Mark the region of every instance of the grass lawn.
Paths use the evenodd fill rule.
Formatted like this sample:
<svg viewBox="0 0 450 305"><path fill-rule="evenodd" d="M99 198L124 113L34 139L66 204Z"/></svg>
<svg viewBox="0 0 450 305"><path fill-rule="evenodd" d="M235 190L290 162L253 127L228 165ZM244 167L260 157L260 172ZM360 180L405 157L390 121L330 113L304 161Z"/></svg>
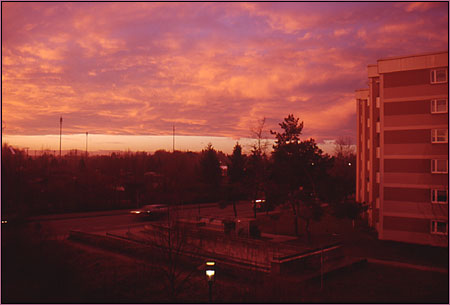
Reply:
<svg viewBox="0 0 450 305"><path fill-rule="evenodd" d="M449 265L449 255L448 248L403 243L399 242L378 240L376 233L366 226L363 220L357 221L354 229L350 219L340 219L326 213L319 222L311 222L311 241L307 240L305 232L305 222L301 218L299 221L299 235L298 239L292 242L301 245L308 245L312 247L325 243L342 242L345 246L344 248L346 255L360 257L370 257L384 260L397 261L412 264L430 266L448 269ZM294 219L291 210L283 210L277 215L271 215L259 214L257 218L258 225L262 232L295 236L294 223Z"/></svg>
<svg viewBox="0 0 450 305"><path fill-rule="evenodd" d="M448 303L448 290L449 286L448 274L444 274L418 270L393 267L369 263L354 269L329 275L324 281L322 292L320 289L320 281L317 280L308 287L302 302L311 303L322 302L345 303L424 303L428 304L433 303Z"/></svg>

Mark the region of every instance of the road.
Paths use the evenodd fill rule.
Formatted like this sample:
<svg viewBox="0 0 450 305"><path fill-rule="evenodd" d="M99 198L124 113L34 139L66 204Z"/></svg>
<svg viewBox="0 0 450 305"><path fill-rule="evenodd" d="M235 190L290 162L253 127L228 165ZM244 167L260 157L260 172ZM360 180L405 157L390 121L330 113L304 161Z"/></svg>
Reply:
<svg viewBox="0 0 450 305"><path fill-rule="evenodd" d="M36 217L32 218L34 223L39 223L43 231L56 238L65 238L71 230L77 230L90 233L101 233L134 228L143 227L148 221L137 218L136 215L130 214L130 210L122 210L118 211L113 211L66 214ZM193 219L198 217L207 218L216 218L221 219L234 217L234 212L231 204L224 208L220 208L217 204L206 204L204 205L194 205L182 206L176 209L174 213L178 214L180 218L184 218ZM253 211L249 202L239 202L236 206L238 217L252 217Z"/></svg>

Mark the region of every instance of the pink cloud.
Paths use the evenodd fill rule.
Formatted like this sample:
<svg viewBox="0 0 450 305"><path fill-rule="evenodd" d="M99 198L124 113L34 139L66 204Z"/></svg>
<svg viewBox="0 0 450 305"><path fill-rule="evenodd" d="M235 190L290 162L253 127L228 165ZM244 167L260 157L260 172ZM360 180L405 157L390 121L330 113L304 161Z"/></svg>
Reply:
<svg viewBox="0 0 450 305"><path fill-rule="evenodd" d="M293 113L305 121L305 135L313 135L320 140L336 138L341 135L353 136L354 107L350 107L354 90L365 86L366 66L383 57L447 49L448 43L448 16L445 4L421 5L386 3L97 3L3 3L2 68L2 116L7 125L6 134L27 135L54 134L60 114L65 118L66 132L112 134L165 135L174 123L178 133L193 136L222 136L234 138L249 137L252 125L258 119L266 116L268 129L275 129L286 114Z"/></svg>

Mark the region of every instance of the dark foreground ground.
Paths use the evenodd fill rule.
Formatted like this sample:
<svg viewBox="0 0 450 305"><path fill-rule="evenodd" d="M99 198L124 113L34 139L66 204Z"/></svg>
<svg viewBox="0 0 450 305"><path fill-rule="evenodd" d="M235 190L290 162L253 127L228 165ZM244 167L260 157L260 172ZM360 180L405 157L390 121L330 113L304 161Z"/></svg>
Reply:
<svg viewBox="0 0 450 305"><path fill-rule="evenodd" d="M2 303L178 303L208 303L208 287L203 270L185 267L181 269L180 279L175 281L179 289L175 292L171 292L171 286L165 274L165 269L160 266L117 253L110 252L68 240L57 241L48 238L32 229L2 230L2 288L1 299ZM449 282L448 273L414 269L369 262L327 275L324 279L322 290L320 278L313 279L306 282L299 282L295 275L276 277L250 271L218 272L213 288L213 301L221 303L428 303L449 303ZM376 241L371 234L363 230L357 230L352 234L347 234L344 240L349 254L391 261L399 261L414 265L433 267L448 270L448 249L418 246L398 243ZM192 270L192 275L182 282Z"/></svg>

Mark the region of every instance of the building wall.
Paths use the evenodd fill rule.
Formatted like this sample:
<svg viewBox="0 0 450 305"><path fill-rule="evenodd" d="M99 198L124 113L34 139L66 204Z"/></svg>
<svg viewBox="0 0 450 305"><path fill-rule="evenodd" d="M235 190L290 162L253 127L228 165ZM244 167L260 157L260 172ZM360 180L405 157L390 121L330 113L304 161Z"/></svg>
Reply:
<svg viewBox="0 0 450 305"><path fill-rule="evenodd" d="M357 174L357 200L369 204L369 224L377 230L379 238L414 243L448 246L448 164L446 173L432 173L432 159L448 160L448 52L377 61L378 65L372 65L368 67L369 87L368 91L358 90L356 94L358 108L358 142L357 157L360 162ZM447 72L447 82L436 84L430 82L431 69L445 68ZM447 99L447 113L437 113L431 111L433 99ZM432 134L434 129L447 129L447 143L432 143ZM436 189L447 191L446 203L432 203L432 196ZM362 92L368 92L368 113L362 110L363 105ZM447 233L441 234L431 231L438 226L442 230L442 222L446 223ZM360 124L364 120L368 120L365 128Z"/></svg>
<svg viewBox="0 0 450 305"><path fill-rule="evenodd" d="M357 153L359 157L357 159L357 169L358 177L356 182L358 190L356 194L358 201L363 202L367 202L369 194L367 186L368 180L368 170L367 163L368 149L367 145L368 131L367 122L369 115L369 109L368 104L369 94L368 90L362 90L357 93L357 113L358 117L357 132L357 137L358 141L357 146Z"/></svg>

